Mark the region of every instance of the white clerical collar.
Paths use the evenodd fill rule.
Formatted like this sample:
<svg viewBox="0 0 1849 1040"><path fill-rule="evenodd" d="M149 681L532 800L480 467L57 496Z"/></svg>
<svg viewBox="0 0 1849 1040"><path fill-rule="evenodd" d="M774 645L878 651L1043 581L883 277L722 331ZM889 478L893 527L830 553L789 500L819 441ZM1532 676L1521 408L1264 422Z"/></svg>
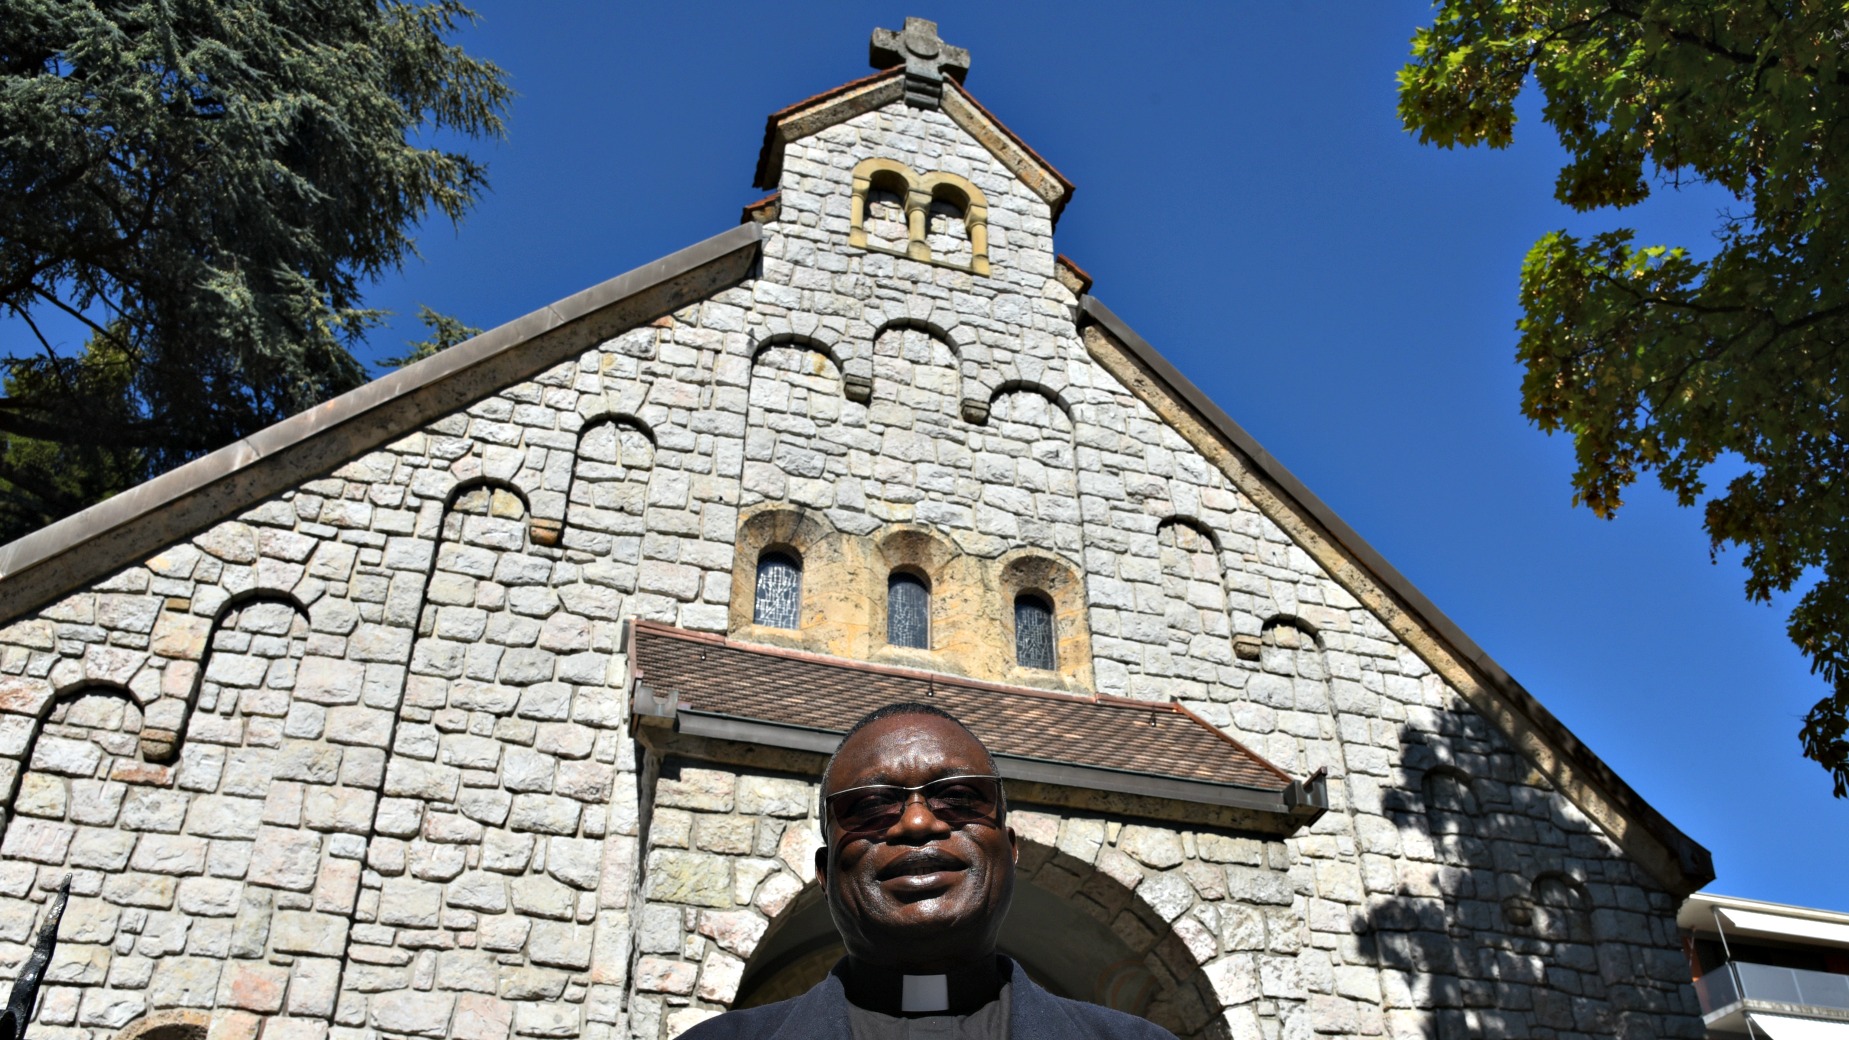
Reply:
<svg viewBox="0 0 1849 1040"><path fill-rule="evenodd" d="M906 1013L937 1012L945 1011L949 1009L947 975L902 975L901 1011Z"/></svg>

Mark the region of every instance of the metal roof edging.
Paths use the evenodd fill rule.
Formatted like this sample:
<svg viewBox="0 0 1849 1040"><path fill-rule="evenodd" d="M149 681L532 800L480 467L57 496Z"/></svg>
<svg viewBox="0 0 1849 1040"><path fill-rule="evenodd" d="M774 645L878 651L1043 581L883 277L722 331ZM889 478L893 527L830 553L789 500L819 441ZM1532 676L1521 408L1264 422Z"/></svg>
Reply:
<svg viewBox="0 0 1849 1040"><path fill-rule="evenodd" d="M1299 782L1274 792L1240 786L1144 775L1104 768L1061 763L997 753L993 757L1005 778L1077 788L1245 809L1285 816L1304 816L1299 804L1319 811L1326 806L1327 798L1315 784L1309 788L1309 799L1291 797ZM829 755L836 750L842 735L833 731L749 719L679 707L675 714L675 729L684 735L734 741Z"/></svg>
<svg viewBox="0 0 1849 1040"><path fill-rule="evenodd" d="M664 291L726 261L745 259L738 278L746 277L762 239L762 226L748 222L502 324L438 354L363 385L0 547L0 625L85 583L160 550L297 483L334 468L430 419L481 397L459 386L470 369L491 363L508 363L514 352L536 338L653 291ZM314 441L345 428L365 443L322 455L310 450ZM414 393L427 407L407 410L408 418L389 413ZM690 300L672 299L662 314L711 294L697 286Z"/></svg>

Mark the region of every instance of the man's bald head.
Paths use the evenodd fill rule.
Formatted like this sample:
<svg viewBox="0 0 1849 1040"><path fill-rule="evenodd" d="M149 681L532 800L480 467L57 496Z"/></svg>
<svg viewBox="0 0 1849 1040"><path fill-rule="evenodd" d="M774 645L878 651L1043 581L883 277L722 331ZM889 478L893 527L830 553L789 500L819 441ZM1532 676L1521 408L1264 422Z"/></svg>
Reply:
<svg viewBox="0 0 1849 1040"><path fill-rule="evenodd" d="M836 761L842 749L858 734L869 726L886 719L912 715L940 718L955 724L969 734L982 749L988 763L988 773L997 773L994 761L985 744L960 720L953 715L933 705L920 702L897 702L873 710L862 716L846 733L838 744L825 768L822 781L822 792L824 797L834 789L833 782ZM821 823L825 834L827 829L825 818Z"/></svg>

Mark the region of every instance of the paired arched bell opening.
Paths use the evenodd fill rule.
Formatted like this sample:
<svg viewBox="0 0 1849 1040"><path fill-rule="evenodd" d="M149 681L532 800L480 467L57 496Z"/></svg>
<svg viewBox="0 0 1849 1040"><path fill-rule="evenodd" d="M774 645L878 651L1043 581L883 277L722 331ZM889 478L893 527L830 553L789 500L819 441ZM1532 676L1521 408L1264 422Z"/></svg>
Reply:
<svg viewBox="0 0 1849 1040"><path fill-rule="evenodd" d="M986 196L964 177L940 171L920 175L905 164L890 158L870 158L856 165L852 175L849 245L966 270L982 276L989 273Z"/></svg>

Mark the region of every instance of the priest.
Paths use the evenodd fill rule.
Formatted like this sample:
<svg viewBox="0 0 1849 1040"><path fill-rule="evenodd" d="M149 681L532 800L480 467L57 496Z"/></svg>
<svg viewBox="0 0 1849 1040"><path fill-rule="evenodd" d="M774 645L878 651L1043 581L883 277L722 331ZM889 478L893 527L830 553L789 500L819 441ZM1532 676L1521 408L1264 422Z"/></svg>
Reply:
<svg viewBox="0 0 1849 1040"><path fill-rule="evenodd" d="M825 844L816 852L816 872L847 953L825 979L800 997L722 1015L683 1034L689 1040L1088 1040L1175 1040L1170 1033L1136 1016L1049 994L995 947L1012 896L1018 845L1008 824L1005 791L993 759L977 737L952 716L928 704L906 703L884 707L865 716L844 737L823 774L821 823Z"/></svg>

